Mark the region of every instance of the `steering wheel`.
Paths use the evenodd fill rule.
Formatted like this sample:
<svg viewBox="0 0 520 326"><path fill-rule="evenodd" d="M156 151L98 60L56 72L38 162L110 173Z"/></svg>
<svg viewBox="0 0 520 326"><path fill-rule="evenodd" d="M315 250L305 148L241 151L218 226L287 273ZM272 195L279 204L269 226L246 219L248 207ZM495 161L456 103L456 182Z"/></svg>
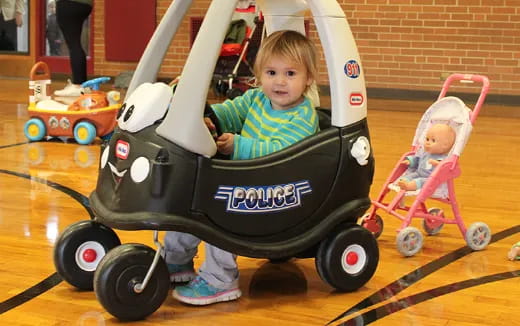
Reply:
<svg viewBox="0 0 520 326"><path fill-rule="evenodd" d="M222 135L222 131L221 131L218 119L215 113L209 104L209 103L206 102L204 111L204 115L205 119L206 117L210 119L215 126L216 137L214 138L217 138Z"/></svg>
<svg viewBox="0 0 520 326"><path fill-rule="evenodd" d="M219 122L217 117L215 113L209 104L209 103L206 102L204 112L204 116L205 118L209 118L215 126L215 131L216 135L212 135L214 136L215 143L217 139L217 138L222 135L222 131L220 128ZM217 152L214 158L220 159L229 160L231 156ZM210 132L212 132L211 129Z"/></svg>
<svg viewBox="0 0 520 326"><path fill-rule="evenodd" d="M92 89L93 90L99 90L99 86L101 83L105 83L109 81L110 79L110 77L100 77L86 81L80 85L82 86L80 87L84 88L88 87Z"/></svg>

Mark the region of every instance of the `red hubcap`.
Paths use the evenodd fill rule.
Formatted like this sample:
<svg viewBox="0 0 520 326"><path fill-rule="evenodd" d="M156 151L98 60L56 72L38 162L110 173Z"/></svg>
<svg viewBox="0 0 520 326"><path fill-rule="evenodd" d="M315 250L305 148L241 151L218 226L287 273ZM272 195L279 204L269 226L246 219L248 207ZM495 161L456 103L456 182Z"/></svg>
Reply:
<svg viewBox="0 0 520 326"><path fill-rule="evenodd" d="M84 261L85 261L89 263L94 262L97 256L97 255L95 250L91 249L86 249L83 253L83 257Z"/></svg>
<svg viewBox="0 0 520 326"><path fill-rule="evenodd" d="M347 255L346 260L347 264L350 265L355 265L358 261L359 258L357 253L353 252L349 252Z"/></svg>

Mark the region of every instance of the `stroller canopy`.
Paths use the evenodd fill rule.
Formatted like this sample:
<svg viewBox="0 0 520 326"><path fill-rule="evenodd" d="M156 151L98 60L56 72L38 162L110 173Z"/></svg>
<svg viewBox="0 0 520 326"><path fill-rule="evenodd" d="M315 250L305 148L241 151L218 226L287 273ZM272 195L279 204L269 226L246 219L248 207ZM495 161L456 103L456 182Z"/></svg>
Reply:
<svg viewBox="0 0 520 326"><path fill-rule="evenodd" d="M466 144L472 129L472 125L470 118L471 110L466 106L462 100L456 97L451 96L447 97L443 97L431 105L423 115L418 125L412 145L416 148L418 153L423 151L423 145L427 130L429 129L431 125L440 123L449 125L453 128L456 134L456 140L449 154L460 156Z"/></svg>

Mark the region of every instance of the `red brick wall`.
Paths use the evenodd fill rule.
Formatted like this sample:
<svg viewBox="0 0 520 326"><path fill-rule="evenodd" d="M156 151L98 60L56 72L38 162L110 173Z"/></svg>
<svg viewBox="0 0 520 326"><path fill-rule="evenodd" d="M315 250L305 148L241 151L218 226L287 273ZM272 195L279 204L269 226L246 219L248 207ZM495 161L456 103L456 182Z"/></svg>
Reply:
<svg viewBox="0 0 520 326"><path fill-rule="evenodd" d="M130 70L135 70L137 63L120 62L106 61L105 57L104 34L105 33L104 22L106 18L104 15L104 2L107 0L96 0L94 9L95 11L95 17L94 28L95 32L94 45L94 69L96 75L102 75L115 76L123 71ZM160 77L172 78L180 74L185 60L190 49L189 36L190 31L189 23L189 19L184 19L169 49L166 57L162 64L160 73ZM210 1L208 0L194 0L188 15L193 16L202 17L205 13ZM163 16L172 0L157 0L157 25Z"/></svg>
<svg viewBox="0 0 520 326"><path fill-rule="evenodd" d="M520 0L338 0L345 12L357 43L364 69L367 87L418 90L439 90L441 74L457 72L485 74L491 79L491 94L520 95L520 30ZM104 0L97 0L95 11L95 38L94 43L95 65L95 74L116 76L121 71L135 69L136 63L105 62L103 38L104 32ZM180 30L170 48L160 72L160 77L173 77L179 74L189 49L189 20L185 19L182 24ZM193 5L189 12L190 16L203 16L210 0L194 0ZM319 84L328 84L324 58L321 54ZM160 20L170 3L170 0L157 0L158 7L157 12ZM311 22L310 27L310 37L317 40L315 25Z"/></svg>

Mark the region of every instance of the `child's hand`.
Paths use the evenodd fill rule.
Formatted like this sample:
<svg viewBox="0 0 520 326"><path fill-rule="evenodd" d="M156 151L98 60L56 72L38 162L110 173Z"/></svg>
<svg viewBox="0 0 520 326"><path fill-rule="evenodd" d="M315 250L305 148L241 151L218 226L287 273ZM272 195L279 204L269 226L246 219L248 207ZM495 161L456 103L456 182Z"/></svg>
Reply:
<svg viewBox="0 0 520 326"><path fill-rule="evenodd" d="M233 153L234 145L234 134L230 133L225 133L218 137L216 142L217 146L219 152L225 155L229 155L229 154Z"/></svg>
<svg viewBox="0 0 520 326"><path fill-rule="evenodd" d="M213 138L217 138L216 126L214 124L211 120L210 118L206 117L205 116L204 121L205 123L210 132L213 137Z"/></svg>
<svg viewBox="0 0 520 326"><path fill-rule="evenodd" d="M401 164L408 165L406 166L410 165L410 160L408 159L406 159L402 161Z"/></svg>

